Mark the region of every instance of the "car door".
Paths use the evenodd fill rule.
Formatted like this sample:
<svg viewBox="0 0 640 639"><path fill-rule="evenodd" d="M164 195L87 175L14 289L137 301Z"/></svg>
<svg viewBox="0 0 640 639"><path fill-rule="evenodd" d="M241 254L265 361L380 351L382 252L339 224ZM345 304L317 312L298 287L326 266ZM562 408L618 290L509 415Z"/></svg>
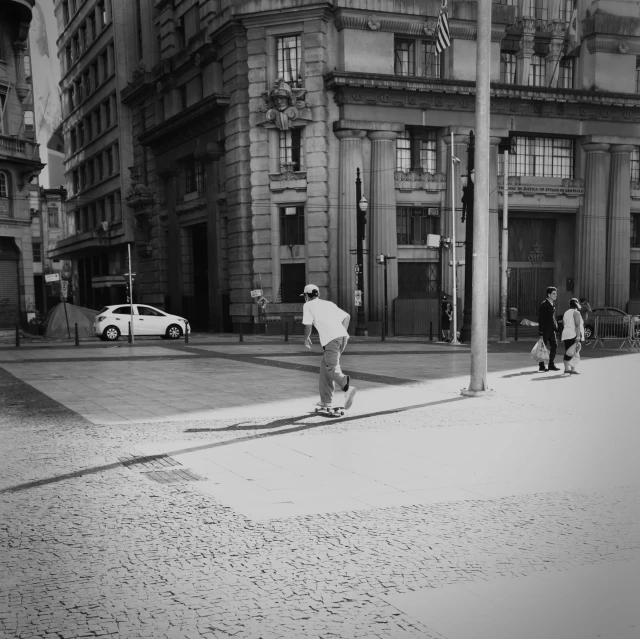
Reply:
<svg viewBox="0 0 640 639"><path fill-rule="evenodd" d="M131 309L130 305L123 305L125 306L118 307L113 310L111 319L113 320L113 324L120 330L121 335L129 335L129 325L131 317ZM135 314L134 316L134 323L135 321ZM135 323L134 325L134 331L135 329Z"/></svg>
<svg viewBox="0 0 640 639"><path fill-rule="evenodd" d="M163 335L166 331L166 320L165 316L155 309L147 306L139 305L137 306L138 318L136 325L140 327L140 335Z"/></svg>

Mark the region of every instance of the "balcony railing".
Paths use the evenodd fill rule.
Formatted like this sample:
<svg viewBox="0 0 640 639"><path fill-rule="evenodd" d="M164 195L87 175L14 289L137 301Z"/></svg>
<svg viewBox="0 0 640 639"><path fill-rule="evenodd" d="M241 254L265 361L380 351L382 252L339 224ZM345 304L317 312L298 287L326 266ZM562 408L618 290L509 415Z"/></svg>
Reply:
<svg viewBox="0 0 640 639"><path fill-rule="evenodd" d="M38 160L39 156L38 145L30 141L6 135L0 135L0 154L29 159L30 160Z"/></svg>

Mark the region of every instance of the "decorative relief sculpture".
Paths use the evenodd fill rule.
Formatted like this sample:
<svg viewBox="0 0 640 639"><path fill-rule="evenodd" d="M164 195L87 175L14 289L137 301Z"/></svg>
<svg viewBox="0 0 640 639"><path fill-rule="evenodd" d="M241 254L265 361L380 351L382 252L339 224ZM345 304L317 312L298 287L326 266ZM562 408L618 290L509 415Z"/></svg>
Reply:
<svg viewBox="0 0 640 639"><path fill-rule="evenodd" d="M423 26L423 30L425 35L432 36L434 35L437 27L437 22L435 21L426 21Z"/></svg>
<svg viewBox="0 0 640 639"><path fill-rule="evenodd" d="M279 130L289 130L293 121L300 117L300 111L310 106L303 100L307 90L303 87L293 88L281 78L278 78L274 84L274 88L262 94L267 104L259 110L265 113L265 122L273 122Z"/></svg>
<svg viewBox="0 0 640 639"><path fill-rule="evenodd" d="M381 26L381 22L380 19L373 15L372 15L368 17L367 21L367 25L370 30L375 31L379 30Z"/></svg>

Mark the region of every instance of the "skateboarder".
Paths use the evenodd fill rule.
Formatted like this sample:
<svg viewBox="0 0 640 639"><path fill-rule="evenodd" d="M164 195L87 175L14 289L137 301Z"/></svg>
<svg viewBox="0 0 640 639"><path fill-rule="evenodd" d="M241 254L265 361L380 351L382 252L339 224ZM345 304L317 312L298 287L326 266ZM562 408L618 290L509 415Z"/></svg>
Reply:
<svg viewBox="0 0 640 639"><path fill-rule="evenodd" d="M319 382L320 403L317 405L322 409L331 407L335 388L334 383L345 393L345 409L349 409L352 404L356 390L355 386L350 386L349 376L343 374L340 367L340 356L346 347L349 336L347 330L351 316L331 302L319 299L319 288L315 285L309 284L305 286L303 294L305 300L302 322L305 326L305 346L311 349L311 336L312 326L316 327L324 353L320 367Z"/></svg>

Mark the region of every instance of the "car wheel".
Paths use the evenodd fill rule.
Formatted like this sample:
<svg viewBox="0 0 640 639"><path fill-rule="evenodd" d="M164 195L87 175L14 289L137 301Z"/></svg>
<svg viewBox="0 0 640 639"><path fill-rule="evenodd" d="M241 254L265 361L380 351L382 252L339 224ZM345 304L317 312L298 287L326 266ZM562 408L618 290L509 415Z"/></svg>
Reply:
<svg viewBox="0 0 640 639"><path fill-rule="evenodd" d="M588 325L584 325L584 336L587 340L592 338L593 334L593 330L592 326Z"/></svg>
<svg viewBox="0 0 640 639"><path fill-rule="evenodd" d="M109 326L103 330L103 338L108 341L117 341L120 336L120 330L115 326Z"/></svg>
<svg viewBox="0 0 640 639"><path fill-rule="evenodd" d="M167 329L166 333L166 337L173 340L178 339L182 336L182 330L180 326L176 324L171 324Z"/></svg>

